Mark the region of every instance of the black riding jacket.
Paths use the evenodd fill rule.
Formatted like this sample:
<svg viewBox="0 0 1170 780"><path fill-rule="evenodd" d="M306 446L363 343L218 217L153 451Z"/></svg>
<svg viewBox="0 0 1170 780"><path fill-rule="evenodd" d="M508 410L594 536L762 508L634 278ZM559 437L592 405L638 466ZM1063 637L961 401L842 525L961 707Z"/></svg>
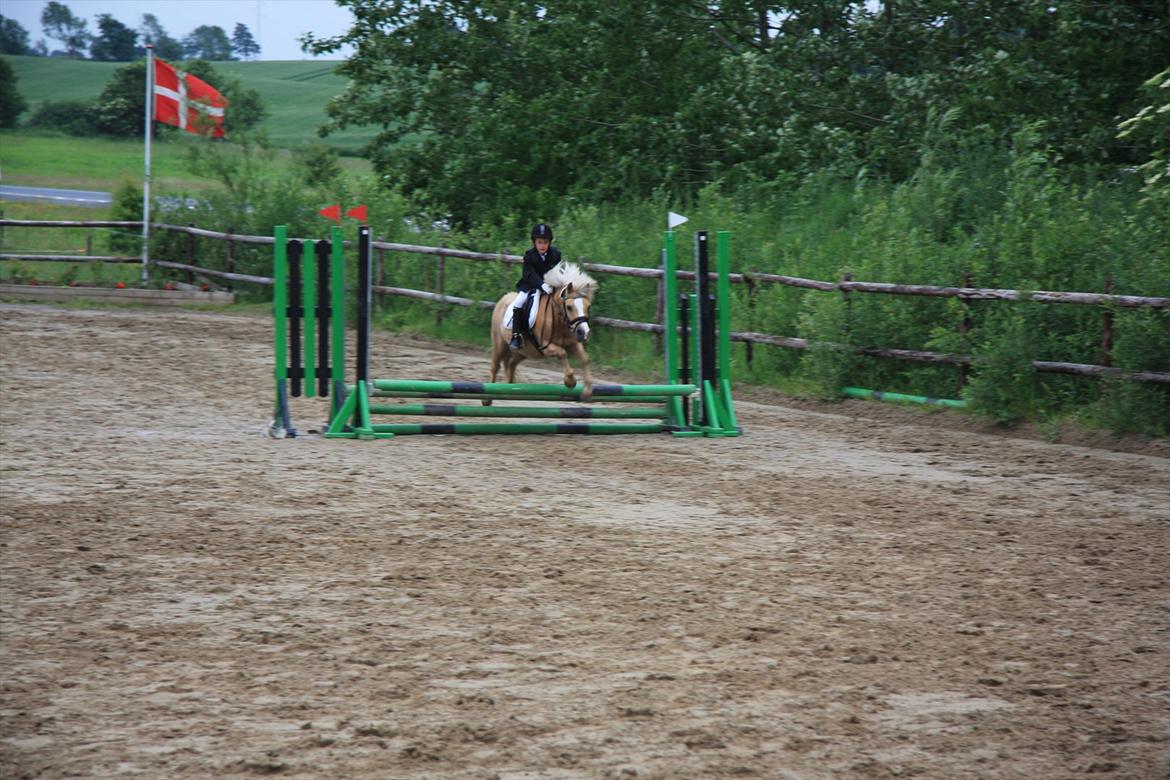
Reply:
<svg viewBox="0 0 1170 780"><path fill-rule="evenodd" d="M540 287L543 282L545 274L561 261L561 254L556 247L550 246L543 259L533 246L524 254L522 275L516 286L516 290L527 292Z"/></svg>

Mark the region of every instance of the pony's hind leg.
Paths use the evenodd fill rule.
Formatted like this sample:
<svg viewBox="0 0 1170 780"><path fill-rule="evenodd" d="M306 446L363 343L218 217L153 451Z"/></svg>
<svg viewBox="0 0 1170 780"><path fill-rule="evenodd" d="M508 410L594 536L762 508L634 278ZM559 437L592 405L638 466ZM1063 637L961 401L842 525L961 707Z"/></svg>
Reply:
<svg viewBox="0 0 1170 780"><path fill-rule="evenodd" d="M516 383L516 370L518 365L524 358L524 356L515 354L509 351L505 357L504 362L506 373L506 383Z"/></svg>

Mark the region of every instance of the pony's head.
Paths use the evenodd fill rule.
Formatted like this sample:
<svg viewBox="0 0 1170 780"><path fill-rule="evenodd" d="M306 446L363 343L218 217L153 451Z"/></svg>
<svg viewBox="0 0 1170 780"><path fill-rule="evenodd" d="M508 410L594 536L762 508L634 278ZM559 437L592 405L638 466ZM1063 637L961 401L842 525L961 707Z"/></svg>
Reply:
<svg viewBox="0 0 1170 780"><path fill-rule="evenodd" d="M560 262L544 276L545 282L554 288L554 295L576 337L577 341L582 343L588 340L590 334L589 311L594 293L597 287L597 282L573 263Z"/></svg>

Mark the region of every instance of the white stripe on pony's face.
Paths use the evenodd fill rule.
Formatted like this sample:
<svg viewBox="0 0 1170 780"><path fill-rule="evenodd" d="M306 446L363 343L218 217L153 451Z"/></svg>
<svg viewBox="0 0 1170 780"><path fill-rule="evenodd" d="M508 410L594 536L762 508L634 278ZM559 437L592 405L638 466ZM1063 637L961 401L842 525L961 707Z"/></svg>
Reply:
<svg viewBox="0 0 1170 780"><path fill-rule="evenodd" d="M581 321L576 328L576 337L578 341L583 343L588 340L590 333L589 325L587 321ZM587 313L585 308L585 304L583 298L574 298L573 302L576 312L576 317L586 317Z"/></svg>

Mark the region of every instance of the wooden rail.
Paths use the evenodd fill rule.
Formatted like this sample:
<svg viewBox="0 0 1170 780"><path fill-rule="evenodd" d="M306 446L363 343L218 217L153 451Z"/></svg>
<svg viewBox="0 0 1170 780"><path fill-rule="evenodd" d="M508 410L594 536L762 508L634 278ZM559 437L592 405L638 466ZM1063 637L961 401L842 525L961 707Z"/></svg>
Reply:
<svg viewBox="0 0 1170 780"><path fill-rule="evenodd" d="M1170 309L1170 297L1160 297L1057 291L1022 291L1006 289L899 284L845 280L831 282L767 273L745 272L730 274L731 284L746 284L752 289L763 283L829 292L954 298L964 301L984 300L1025 301L1048 304L1092 305L1105 308L1106 323L1103 335L1102 362L1108 363L1112 332L1110 311L1113 307ZM500 252L492 253L373 240L371 247L377 250L436 256L441 267L447 258L521 265L523 256ZM1111 366L1034 360L1033 367L1037 371L1098 377L1119 375L1136 381L1170 384L1170 372L1128 371ZM977 360L972 356L893 348L849 347L856 354L910 361L968 366ZM461 306L491 309L496 301L479 301L445 294L383 285L372 285L373 293ZM186 226L152 222L152 229L229 242L228 262L231 266L230 246L234 243L272 245L273 237L219 232ZM155 266L234 281L272 286L272 278L204 268L194 264L155 260ZM142 229L142 222L9 220L0 219L0 227L97 227ZM805 350L813 346L805 339L752 332L732 332L731 341ZM656 268L631 267L594 263L580 257L579 264L589 272L648 279L663 279L663 270ZM0 259L47 260L62 262L139 262L140 258L51 255L0 255ZM661 324L595 316L594 322L614 328L657 334L665 332ZM695 280L695 272L679 270L676 276L682 280Z"/></svg>

